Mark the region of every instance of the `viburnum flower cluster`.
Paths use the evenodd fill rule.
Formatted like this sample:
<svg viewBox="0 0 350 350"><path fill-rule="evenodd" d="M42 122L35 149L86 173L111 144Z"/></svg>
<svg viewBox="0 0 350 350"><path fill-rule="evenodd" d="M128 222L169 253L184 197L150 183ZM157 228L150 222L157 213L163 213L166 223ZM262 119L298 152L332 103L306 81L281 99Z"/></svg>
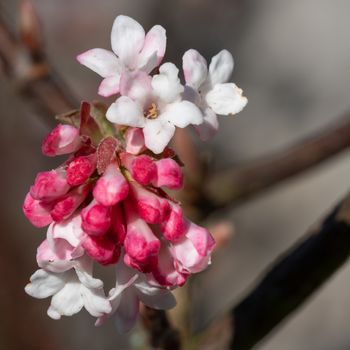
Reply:
<svg viewBox="0 0 350 350"><path fill-rule="evenodd" d="M34 273L25 289L28 294L37 298L52 297L48 315L54 319L75 314L84 307L96 320L97 326L113 315L119 330L124 331L131 329L137 318L140 302L155 309L171 309L176 303L171 291L183 285L191 274L200 272L208 266L215 243L209 232L186 218L181 205L167 194L166 190L180 190L183 185L182 164L169 145L177 127L182 128L193 125L203 139L211 137L218 128L217 115L232 115L242 110L248 101L234 83L227 83L233 70L233 58L226 49L214 56L208 68L205 60L196 50L188 50L183 57L184 86L180 81L178 68L172 63L161 64L166 49L166 34L163 27L156 25L146 34L140 24L127 16L118 16L114 23L111 36L113 52L102 49L93 49L78 56L78 61L103 77L98 93L105 97L117 95L116 101L107 109L101 104L83 102L79 111L73 111L57 117L61 123L44 139L42 146L43 154L50 157L68 155L67 159L56 169L38 174L24 201L23 210L29 221L36 227L48 226L46 238L37 249L37 262L40 269ZM102 281L93 276L94 263L115 266L116 284L106 297Z"/></svg>

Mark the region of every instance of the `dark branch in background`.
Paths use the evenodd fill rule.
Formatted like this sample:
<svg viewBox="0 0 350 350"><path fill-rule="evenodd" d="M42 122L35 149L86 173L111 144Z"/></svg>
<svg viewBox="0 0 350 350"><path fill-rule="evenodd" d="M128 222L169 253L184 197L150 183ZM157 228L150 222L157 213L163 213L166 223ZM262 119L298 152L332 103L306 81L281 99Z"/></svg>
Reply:
<svg viewBox="0 0 350 350"><path fill-rule="evenodd" d="M44 53L42 42L40 26L35 13L29 1L22 1L19 20L20 28L20 39L16 38L7 26L3 18L0 17L0 58L3 73L12 81L15 88L19 94L29 100L36 111L45 116L48 120L55 115L77 107L78 103L75 101L71 92L59 78L49 63ZM53 124L55 118L51 118Z"/></svg>
<svg viewBox="0 0 350 350"><path fill-rule="evenodd" d="M350 255L350 193L318 227L313 228L302 240L284 254L279 260L275 262L251 293L232 310L231 325L232 335L230 348L236 350L247 350L252 348L267 336L270 332L295 311L323 284L343 265ZM199 349L217 349L202 345Z"/></svg>
<svg viewBox="0 0 350 350"><path fill-rule="evenodd" d="M207 185L204 190L207 199L212 206L218 209L223 207L235 205L256 195L287 179L313 167L350 147L350 113L336 122L326 127L318 133L310 136L294 145L273 155L265 157L244 165L234 167L230 170L217 173L207 180Z"/></svg>
<svg viewBox="0 0 350 350"><path fill-rule="evenodd" d="M144 306L141 313L145 329L148 331L150 345L155 349L172 350L181 350L181 345L180 334L178 330L172 327L167 317L165 312L161 310L155 310L148 307Z"/></svg>

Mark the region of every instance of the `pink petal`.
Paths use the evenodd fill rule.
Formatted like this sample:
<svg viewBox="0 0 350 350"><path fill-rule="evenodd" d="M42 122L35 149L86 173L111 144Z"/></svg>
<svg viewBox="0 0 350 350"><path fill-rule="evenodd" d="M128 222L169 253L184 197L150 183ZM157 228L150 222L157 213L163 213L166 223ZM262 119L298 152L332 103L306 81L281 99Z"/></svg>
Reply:
<svg viewBox="0 0 350 350"><path fill-rule="evenodd" d="M98 93L100 96L107 97L118 94L120 89L119 84L120 86L120 76L121 75L118 74L111 76L104 79L101 83L99 87Z"/></svg>
<svg viewBox="0 0 350 350"><path fill-rule="evenodd" d="M51 216L50 213L50 206L43 204L38 200L33 199L29 192L25 198L23 205L23 211L28 220L35 226L38 227L44 227L48 225L53 221Z"/></svg>
<svg viewBox="0 0 350 350"><path fill-rule="evenodd" d="M115 241L116 245L120 245L119 246L123 245L125 239L126 233L126 221L123 209L121 205L117 205L113 206L111 214L111 220L110 237Z"/></svg>
<svg viewBox="0 0 350 350"><path fill-rule="evenodd" d="M111 163L106 169L103 175L98 180L94 188L93 193L94 198L101 204L105 206L112 206L125 199L129 192L129 187L128 183L125 178L121 173L117 164Z"/></svg>
<svg viewBox="0 0 350 350"><path fill-rule="evenodd" d="M103 235L107 232L111 225L111 207L106 207L100 204L98 204L94 199L89 205L83 209L81 213L82 221L82 227L84 231L90 235L99 236Z"/></svg>
<svg viewBox="0 0 350 350"><path fill-rule="evenodd" d="M58 124L44 140L42 146L42 153L47 156L53 156L65 154L72 153L78 150L81 144L81 141L79 135L79 130L71 125L66 125Z"/></svg>
<svg viewBox="0 0 350 350"><path fill-rule="evenodd" d="M169 215L170 211L170 206L167 200L158 196L135 183L131 187L132 196L135 204L137 208L139 216L148 223L153 224L160 223L167 219Z"/></svg>
<svg viewBox="0 0 350 350"><path fill-rule="evenodd" d="M143 133L141 129L139 128L128 128L124 136L125 137L126 147L126 152L131 154L136 155L140 153L145 149L145 145Z"/></svg>
<svg viewBox="0 0 350 350"><path fill-rule="evenodd" d="M83 202L86 198L88 194L90 189L90 185L84 185L75 188L69 192L63 197L56 202L53 208L50 213L54 221L59 222L65 220L70 217Z"/></svg>
<svg viewBox="0 0 350 350"><path fill-rule="evenodd" d="M142 71L135 71L137 72L125 73L121 75L120 84L120 91L121 95L126 96L137 102L142 105L148 105L151 98L152 93L152 89L151 82L152 78L146 73Z"/></svg>
<svg viewBox="0 0 350 350"><path fill-rule="evenodd" d="M164 56L166 48L166 32L164 28L160 25L156 25L150 29L145 38L144 45L141 52L140 51L138 66L141 69L147 68L146 72L148 73L152 71L154 68L160 64ZM153 54L156 53L156 59L154 62L152 59ZM149 64L150 59L151 60L153 64Z"/></svg>
<svg viewBox="0 0 350 350"><path fill-rule="evenodd" d="M150 184L151 182L156 180L157 174L157 168L155 163L153 159L150 157L146 155L139 155L141 156L134 157L130 165L130 171L133 178L139 183L146 186Z"/></svg>
<svg viewBox="0 0 350 350"><path fill-rule="evenodd" d="M144 30L140 24L131 18L127 16L120 15L115 19L112 30L111 37L111 42L113 50L123 63L131 69L135 68L136 62L136 58L139 53L143 47L145 38L145 34Z"/></svg>
<svg viewBox="0 0 350 350"><path fill-rule="evenodd" d="M125 208L127 220L127 234L124 243L125 253L124 262L129 266L144 272L148 272L152 270L157 263L157 257L160 247L160 241L154 234L148 225L143 220L139 218L130 202L126 201L125 204Z"/></svg>
<svg viewBox="0 0 350 350"><path fill-rule="evenodd" d="M92 154L87 156L80 156L72 160L69 164L67 170L67 179L68 183L72 186L77 186L82 184L86 182L95 170L96 166L97 159L96 158L96 154Z"/></svg>
<svg viewBox="0 0 350 350"><path fill-rule="evenodd" d="M67 193L70 187L67 181L67 177L65 171L61 169L44 172L40 172L36 177L34 185L30 189L30 193L33 198L38 200L49 201L56 199L62 196Z"/></svg>
<svg viewBox="0 0 350 350"><path fill-rule="evenodd" d="M170 189L181 189L183 186L183 173L181 168L176 161L170 158L165 158L160 160L155 163L157 168L157 175L156 180L151 183L156 187L167 187Z"/></svg>
<svg viewBox="0 0 350 350"><path fill-rule="evenodd" d="M196 90L199 90L200 86L206 81L208 73L207 63L204 57L200 55L200 53L194 49L190 49L184 54L183 59L183 68L186 84Z"/></svg>
<svg viewBox="0 0 350 350"><path fill-rule="evenodd" d="M111 76L116 75L121 72L121 67L118 58L110 51L103 49L97 48L88 51L77 56L77 60L83 65L87 67L95 72L104 78Z"/></svg>
<svg viewBox="0 0 350 350"><path fill-rule="evenodd" d="M107 235L99 237L86 236L82 244L87 254L94 260L103 265L107 265L114 264L119 260L120 254L120 249L111 238Z"/></svg>
<svg viewBox="0 0 350 350"><path fill-rule="evenodd" d="M177 204L173 203L169 200L169 204L171 208L170 214L167 220L161 224L161 230L163 235L168 241L173 242L177 241L182 238L185 234L186 227L184 219L183 212L182 208Z"/></svg>

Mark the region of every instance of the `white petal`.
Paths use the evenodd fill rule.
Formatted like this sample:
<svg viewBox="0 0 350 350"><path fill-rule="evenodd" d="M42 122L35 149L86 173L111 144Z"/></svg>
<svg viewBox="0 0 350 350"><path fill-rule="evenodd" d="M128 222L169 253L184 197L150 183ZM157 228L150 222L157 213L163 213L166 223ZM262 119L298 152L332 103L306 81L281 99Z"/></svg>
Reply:
<svg viewBox="0 0 350 350"><path fill-rule="evenodd" d="M88 257L86 255L81 258L75 262L75 271L79 280L82 284L88 288L97 289L102 289L103 287L103 283L100 279L96 279L92 277L93 264L93 260Z"/></svg>
<svg viewBox="0 0 350 350"><path fill-rule="evenodd" d="M121 69L120 64L118 59L113 52L103 49L97 48L88 51L77 56L77 60L83 65L87 67L95 72L101 76L105 78L119 73Z"/></svg>
<svg viewBox="0 0 350 350"><path fill-rule="evenodd" d="M183 128L190 124L197 125L201 124L203 121L203 116L199 108L192 103L188 101L183 101L179 102L176 102L168 105L160 117L168 121L172 124L178 127Z"/></svg>
<svg viewBox="0 0 350 350"><path fill-rule="evenodd" d="M125 333L129 331L134 325L137 319L139 311L139 301L137 295L132 288L126 291L128 292L123 293L121 302L116 312L116 324L117 328L120 333Z"/></svg>
<svg viewBox="0 0 350 350"><path fill-rule="evenodd" d="M225 115L231 115L236 114L243 110L246 105L248 101L246 97L242 96L242 90L232 83L228 83L224 84L219 84L215 85L213 89L207 93L205 98L207 103L216 114Z"/></svg>
<svg viewBox="0 0 350 350"><path fill-rule="evenodd" d="M81 294L81 285L79 281L75 277L71 277L60 291L52 297L51 304L51 310L55 310L58 314L66 316L71 316L79 312L82 308L84 304Z"/></svg>
<svg viewBox="0 0 350 350"><path fill-rule="evenodd" d="M72 218L69 218L68 220L58 223L54 223L49 226L47 237L50 244L54 243L55 239L62 239L67 241L72 247L76 247L79 245L84 233L81 227L81 217L79 213ZM51 240L51 236L54 240ZM54 249L54 246L51 247Z"/></svg>
<svg viewBox="0 0 350 350"><path fill-rule="evenodd" d="M151 72L154 68L160 64L164 56L166 48L166 32L164 28L160 25L156 25L150 29L145 38L144 45L140 53L139 57L138 68L143 70L147 72L147 73ZM154 55L156 59L154 61Z"/></svg>
<svg viewBox="0 0 350 350"><path fill-rule="evenodd" d="M193 49L190 49L184 54L183 59L183 68L186 84L197 90L198 90L200 86L204 83L207 78L208 72L207 63L204 57L197 51Z"/></svg>
<svg viewBox="0 0 350 350"><path fill-rule="evenodd" d="M63 288L65 284L64 280L60 274L55 274L49 273L41 269L35 272L30 279L30 283L25 288L25 292L29 295L33 297L41 299L46 298L53 295Z"/></svg>
<svg viewBox="0 0 350 350"><path fill-rule="evenodd" d="M99 87L98 94L101 96L105 97L109 97L118 93L119 93L120 75L121 74L115 74L115 75L105 78L101 83Z"/></svg>
<svg viewBox="0 0 350 350"><path fill-rule="evenodd" d="M106 116L108 120L114 123L135 127L144 127L144 119L142 107L137 103L130 98L126 96L120 96L116 101L116 102L111 105L107 111Z"/></svg>
<svg viewBox="0 0 350 350"><path fill-rule="evenodd" d="M121 15L116 18L113 25L111 36L111 42L113 51L117 54L121 61L127 66L132 69L135 67L137 56L141 50L144 44L145 36L144 30L141 25L130 17Z"/></svg>
<svg viewBox="0 0 350 350"><path fill-rule="evenodd" d="M171 63L166 63L161 66L159 70L159 74L154 76L152 80L152 87L155 95L164 103L170 103L175 101L180 98L180 94L184 91L184 87L182 86L178 77L178 73L179 71L175 65Z"/></svg>
<svg viewBox="0 0 350 350"><path fill-rule="evenodd" d="M151 120L146 120L146 124L143 130L145 139L145 143L146 147L156 154L161 153L168 144L173 136L175 132L175 127L171 124L165 120L162 120L159 116L157 119Z"/></svg>
<svg viewBox="0 0 350 350"><path fill-rule="evenodd" d="M151 97L152 93L151 81L152 79L148 74L142 71L137 71L136 72L126 73L122 74L120 82L120 89L121 95L129 97L140 105L147 105Z"/></svg>
<svg viewBox="0 0 350 350"><path fill-rule="evenodd" d="M111 312L112 308L110 302L106 298L102 289L89 289L82 285L81 290L83 302L86 309L92 316L96 317L100 317Z"/></svg>
<svg viewBox="0 0 350 350"><path fill-rule="evenodd" d="M209 75L212 86L219 84L224 83L228 81L232 73L234 65L233 57L232 57L231 53L226 50L222 50L222 51L212 58L209 68Z"/></svg>
<svg viewBox="0 0 350 350"><path fill-rule="evenodd" d="M203 123L197 126L195 126L195 128L199 135L201 139L201 140L206 141L212 138L216 133L218 129L219 125L217 115L209 108L207 108L204 115L204 119Z"/></svg>

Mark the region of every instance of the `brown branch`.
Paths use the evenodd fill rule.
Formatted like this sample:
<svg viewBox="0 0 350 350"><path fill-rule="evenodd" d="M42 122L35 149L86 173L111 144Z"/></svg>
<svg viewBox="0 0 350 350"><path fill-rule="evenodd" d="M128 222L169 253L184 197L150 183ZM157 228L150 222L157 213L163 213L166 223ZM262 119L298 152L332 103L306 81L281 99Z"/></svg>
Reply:
<svg viewBox="0 0 350 350"><path fill-rule="evenodd" d="M44 53L44 49L41 47L42 41L38 36L40 32L34 12L28 1L23 1L20 14L21 39L15 37L6 24L4 20L0 17L0 58L3 73L12 81L15 88L20 95L30 101L33 107L44 116L53 116L71 109L78 105L69 89L60 81L59 77L49 63ZM54 122L54 118L47 118L48 121Z"/></svg>
<svg viewBox="0 0 350 350"><path fill-rule="evenodd" d="M318 133L310 136L294 145L273 155L224 171L219 172L208 179L207 184L203 191L209 204L209 211L231 205L235 205L254 196L291 177L299 174L319 164L346 149L350 146L350 114L348 114L333 124L326 127Z"/></svg>
<svg viewBox="0 0 350 350"><path fill-rule="evenodd" d="M318 227L313 228L302 240L290 249L270 267L268 271L251 293L233 309L231 315L231 328L232 332L230 348L236 350L246 350L250 349L266 337L270 332L295 311L323 284L343 265L350 255L350 193ZM218 349L212 346L203 345L199 349ZM207 329L206 333L213 333ZM227 321L225 325L230 325Z"/></svg>
<svg viewBox="0 0 350 350"><path fill-rule="evenodd" d="M181 349L181 344L180 335L179 331L173 328L168 319L165 311L161 310L155 310L148 307L144 306L141 313L145 329L148 331L150 345L155 349L170 350L177 350Z"/></svg>

